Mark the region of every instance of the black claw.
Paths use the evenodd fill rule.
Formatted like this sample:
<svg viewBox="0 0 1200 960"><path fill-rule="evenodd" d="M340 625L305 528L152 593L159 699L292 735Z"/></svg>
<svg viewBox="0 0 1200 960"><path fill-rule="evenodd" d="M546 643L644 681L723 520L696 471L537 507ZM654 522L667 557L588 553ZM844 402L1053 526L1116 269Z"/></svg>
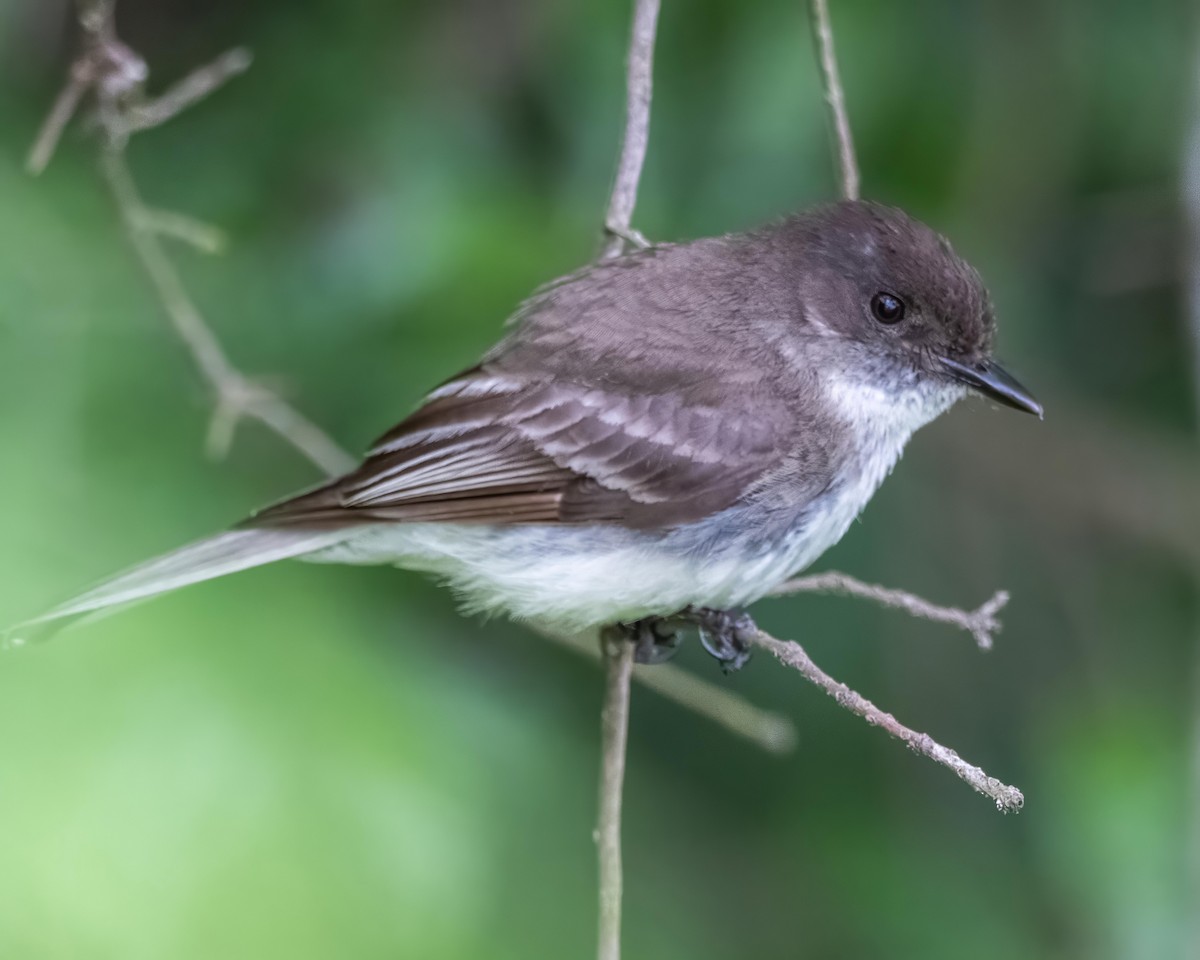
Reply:
<svg viewBox="0 0 1200 960"><path fill-rule="evenodd" d="M693 608L687 611L688 616L698 625L702 645L718 662L726 675L738 671L749 661L751 654L750 639L758 630L752 618L744 612L719 610L708 608Z"/></svg>
<svg viewBox="0 0 1200 960"><path fill-rule="evenodd" d="M617 624L604 630L604 642L628 642L634 644L634 662L641 664L656 664L665 662L673 657L681 641L680 627L688 623L697 625L704 649L716 659L726 674L738 671L749 661L751 654L751 640L758 630L754 620L745 612L699 607L690 607L673 617L653 616L630 622Z"/></svg>
<svg viewBox="0 0 1200 960"><path fill-rule="evenodd" d="M633 643L635 648L634 661L640 664L659 664L667 661L674 656L681 640L677 624L660 617L648 617L634 622L618 624L613 629L627 641Z"/></svg>

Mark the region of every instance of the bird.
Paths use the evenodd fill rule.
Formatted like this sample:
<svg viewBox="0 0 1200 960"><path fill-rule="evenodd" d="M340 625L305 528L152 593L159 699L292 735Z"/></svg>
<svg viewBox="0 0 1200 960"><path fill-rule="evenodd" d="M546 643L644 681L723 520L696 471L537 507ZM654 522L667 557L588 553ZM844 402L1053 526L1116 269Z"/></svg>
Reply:
<svg viewBox="0 0 1200 960"><path fill-rule="evenodd" d="M516 310L499 342L475 365L431 390L414 412L375 442L355 470L261 510L232 528L120 574L7 632L10 642L168 591L283 559L346 564L387 564L431 574L451 587L467 614L502 614L552 631L599 631L634 642L639 662L658 662L674 652L683 625L698 625L704 645L728 671L749 657L744 608L805 568L841 539L898 461L911 435L971 392L1042 418L1042 405L994 360L995 313L981 276L937 232L899 209L868 201L842 201L813 208L743 233L652 246L587 266L540 288Z"/></svg>

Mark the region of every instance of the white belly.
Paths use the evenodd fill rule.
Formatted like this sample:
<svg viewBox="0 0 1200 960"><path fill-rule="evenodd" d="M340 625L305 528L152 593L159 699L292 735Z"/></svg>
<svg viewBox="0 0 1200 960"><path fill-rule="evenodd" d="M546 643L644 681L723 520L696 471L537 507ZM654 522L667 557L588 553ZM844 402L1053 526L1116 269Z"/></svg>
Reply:
<svg viewBox="0 0 1200 960"><path fill-rule="evenodd" d="M442 524L395 524L366 527L354 538L306 558L321 562L391 564L434 574L454 588L467 612L505 615L570 630L676 612L690 605L729 608L749 604L812 562L841 538L875 489L868 476L825 498L815 509L766 537L749 532L764 527L754 508L737 508L698 523L662 532L633 531L613 526L525 525L496 527Z"/></svg>
<svg viewBox="0 0 1200 960"><path fill-rule="evenodd" d="M690 604L726 608L755 600L806 562L805 555L812 551L801 537L789 536L784 543L729 542L703 551L695 548L696 531L683 528L664 535L629 531L614 527L582 527L539 525L494 527L436 524L405 524L366 528L353 539L305 558L319 562L386 563L431 573L446 581L462 599L466 612L506 615L571 630L678 611Z"/></svg>

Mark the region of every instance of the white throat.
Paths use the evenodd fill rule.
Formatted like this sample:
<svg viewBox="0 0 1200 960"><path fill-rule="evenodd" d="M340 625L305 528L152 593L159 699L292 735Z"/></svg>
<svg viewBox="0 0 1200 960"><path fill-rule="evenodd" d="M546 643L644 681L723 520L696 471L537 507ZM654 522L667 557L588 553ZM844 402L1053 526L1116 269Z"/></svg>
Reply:
<svg viewBox="0 0 1200 960"><path fill-rule="evenodd" d="M826 376L824 384L832 412L850 428L853 438L849 463L843 468L848 479L828 501L826 514L820 520L821 532L813 531L815 544L825 540L821 550L838 541L894 467L912 433L944 412L966 392L962 387L914 379L905 384L895 383L888 389L864 378L835 373Z"/></svg>
<svg viewBox="0 0 1200 960"><path fill-rule="evenodd" d="M834 413L852 428L856 435L863 441L898 445L897 458L911 434L944 412L965 394L965 388L955 384L913 379L905 383L896 381L885 388L864 378L839 372L826 376L824 385Z"/></svg>

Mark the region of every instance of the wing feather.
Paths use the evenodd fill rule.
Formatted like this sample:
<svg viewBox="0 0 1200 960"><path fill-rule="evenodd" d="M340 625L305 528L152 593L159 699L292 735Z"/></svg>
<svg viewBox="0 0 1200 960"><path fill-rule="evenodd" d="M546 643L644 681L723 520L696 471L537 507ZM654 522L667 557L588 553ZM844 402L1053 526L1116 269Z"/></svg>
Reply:
<svg viewBox="0 0 1200 960"><path fill-rule="evenodd" d="M760 417L750 400L731 410L677 391L657 393L558 381L522 383L479 366L437 389L420 409L378 441L358 470L321 488L265 510L248 522L258 525L410 521L478 523L613 522L641 528L690 522L733 504L780 460L775 436L763 425L780 419Z"/></svg>

